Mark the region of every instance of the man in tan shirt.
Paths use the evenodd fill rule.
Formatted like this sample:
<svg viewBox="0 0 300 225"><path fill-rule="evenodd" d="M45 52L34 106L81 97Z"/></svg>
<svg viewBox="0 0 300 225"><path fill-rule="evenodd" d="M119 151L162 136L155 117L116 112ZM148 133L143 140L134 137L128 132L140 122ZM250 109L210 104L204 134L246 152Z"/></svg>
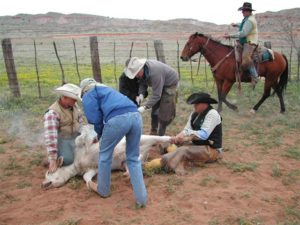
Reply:
<svg viewBox="0 0 300 225"><path fill-rule="evenodd" d="M58 88L54 91L59 94L60 98L51 105L48 109L44 116L44 135L48 158L49 168L49 172L54 172L57 168L59 164L66 165L73 163L74 157L75 138L78 136L80 127L83 121L83 116L81 111L76 103L80 99L81 89L77 86L73 84L68 83Z"/></svg>

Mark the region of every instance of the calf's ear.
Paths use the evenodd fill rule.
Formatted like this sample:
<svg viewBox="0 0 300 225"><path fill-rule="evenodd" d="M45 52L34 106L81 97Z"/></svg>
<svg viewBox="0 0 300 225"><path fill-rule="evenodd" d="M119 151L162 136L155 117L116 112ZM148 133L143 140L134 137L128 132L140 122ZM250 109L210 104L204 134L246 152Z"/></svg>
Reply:
<svg viewBox="0 0 300 225"><path fill-rule="evenodd" d="M56 160L57 168L62 167L63 163L63 156L59 156L61 157L58 157L57 162Z"/></svg>

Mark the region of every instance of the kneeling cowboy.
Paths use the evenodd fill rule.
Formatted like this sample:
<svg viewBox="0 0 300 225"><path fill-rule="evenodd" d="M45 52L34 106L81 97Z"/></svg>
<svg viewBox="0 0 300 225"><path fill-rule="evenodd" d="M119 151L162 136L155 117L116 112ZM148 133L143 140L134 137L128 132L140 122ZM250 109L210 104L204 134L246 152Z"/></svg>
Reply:
<svg viewBox="0 0 300 225"><path fill-rule="evenodd" d="M44 131L45 143L47 151L49 166L49 172L53 172L57 169L58 165L57 159L62 156L63 161L63 165L67 165L72 164L74 160L75 138L79 135L79 131L80 127L83 122L83 115L76 103L77 101L81 101L80 95L82 90L77 86L73 84L68 83L58 88L54 91L59 94L60 98L51 105L48 109L44 116Z"/></svg>
<svg viewBox="0 0 300 225"><path fill-rule="evenodd" d="M179 134L172 138L172 142L177 144L185 144L172 152L163 155L161 159L151 162L151 161L144 166L150 168L154 165L154 167L161 166L168 170L174 171L179 174L184 174L185 170L184 167L186 163L193 164L213 162L221 157L222 149L222 120L220 114L210 105L218 102L215 99L211 98L209 94L201 92L190 95L186 102L189 104L194 104L194 111L190 115L187 123L184 129ZM192 140L188 143L183 143L187 140Z"/></svg>

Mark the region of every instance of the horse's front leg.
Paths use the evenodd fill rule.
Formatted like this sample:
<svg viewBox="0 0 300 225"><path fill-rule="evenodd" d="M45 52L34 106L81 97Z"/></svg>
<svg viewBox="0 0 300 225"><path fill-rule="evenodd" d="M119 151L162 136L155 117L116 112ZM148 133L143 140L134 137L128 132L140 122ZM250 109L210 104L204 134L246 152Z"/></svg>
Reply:
<svg viewBox="0 0 300 225"><path fill-rule="evenodd" d="M227 95L229 92L234 82L227 80L225 80L222 87L221 96L221 100L231 109L235 111L238 111L238 107L235 105L226 100Z"/></svg>

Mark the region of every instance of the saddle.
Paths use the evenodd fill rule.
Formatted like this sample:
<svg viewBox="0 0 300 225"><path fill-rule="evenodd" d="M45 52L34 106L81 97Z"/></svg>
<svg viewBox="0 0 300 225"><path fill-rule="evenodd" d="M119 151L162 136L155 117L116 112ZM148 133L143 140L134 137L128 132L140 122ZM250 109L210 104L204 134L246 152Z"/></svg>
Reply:
<svg viewBox="0 0 300 225"><path fill-rule="evenodd" d="M237 41L234 47L234 51L236 62L236 80L239 84L238 87L239 91L241 87L240 83L241 81L246 79L246 80L250 79L250 75L248 70L244 71L241 68L242 56L243 48L241 44ZM265 47L259 46L257 46L251 56L253 62L255 66L257 71L259 70L259 64L265 62L274 60L274 54L272 50ZM243 73L246 77L247 78L242 79Z"/></svg>
<svg viewBox="0 0 300 225"><path fill-rule="evenodd" d="M254 51L252 55L252 59L255 64L263 63L264 62L269 61L273 61L275 58L274 53L272 49L269 49L263 46L258 46ZM240 64L242 59L242 49L243 51L241 44L240 44L237 42L234 47L235 58L238 64Z"/></svg>

